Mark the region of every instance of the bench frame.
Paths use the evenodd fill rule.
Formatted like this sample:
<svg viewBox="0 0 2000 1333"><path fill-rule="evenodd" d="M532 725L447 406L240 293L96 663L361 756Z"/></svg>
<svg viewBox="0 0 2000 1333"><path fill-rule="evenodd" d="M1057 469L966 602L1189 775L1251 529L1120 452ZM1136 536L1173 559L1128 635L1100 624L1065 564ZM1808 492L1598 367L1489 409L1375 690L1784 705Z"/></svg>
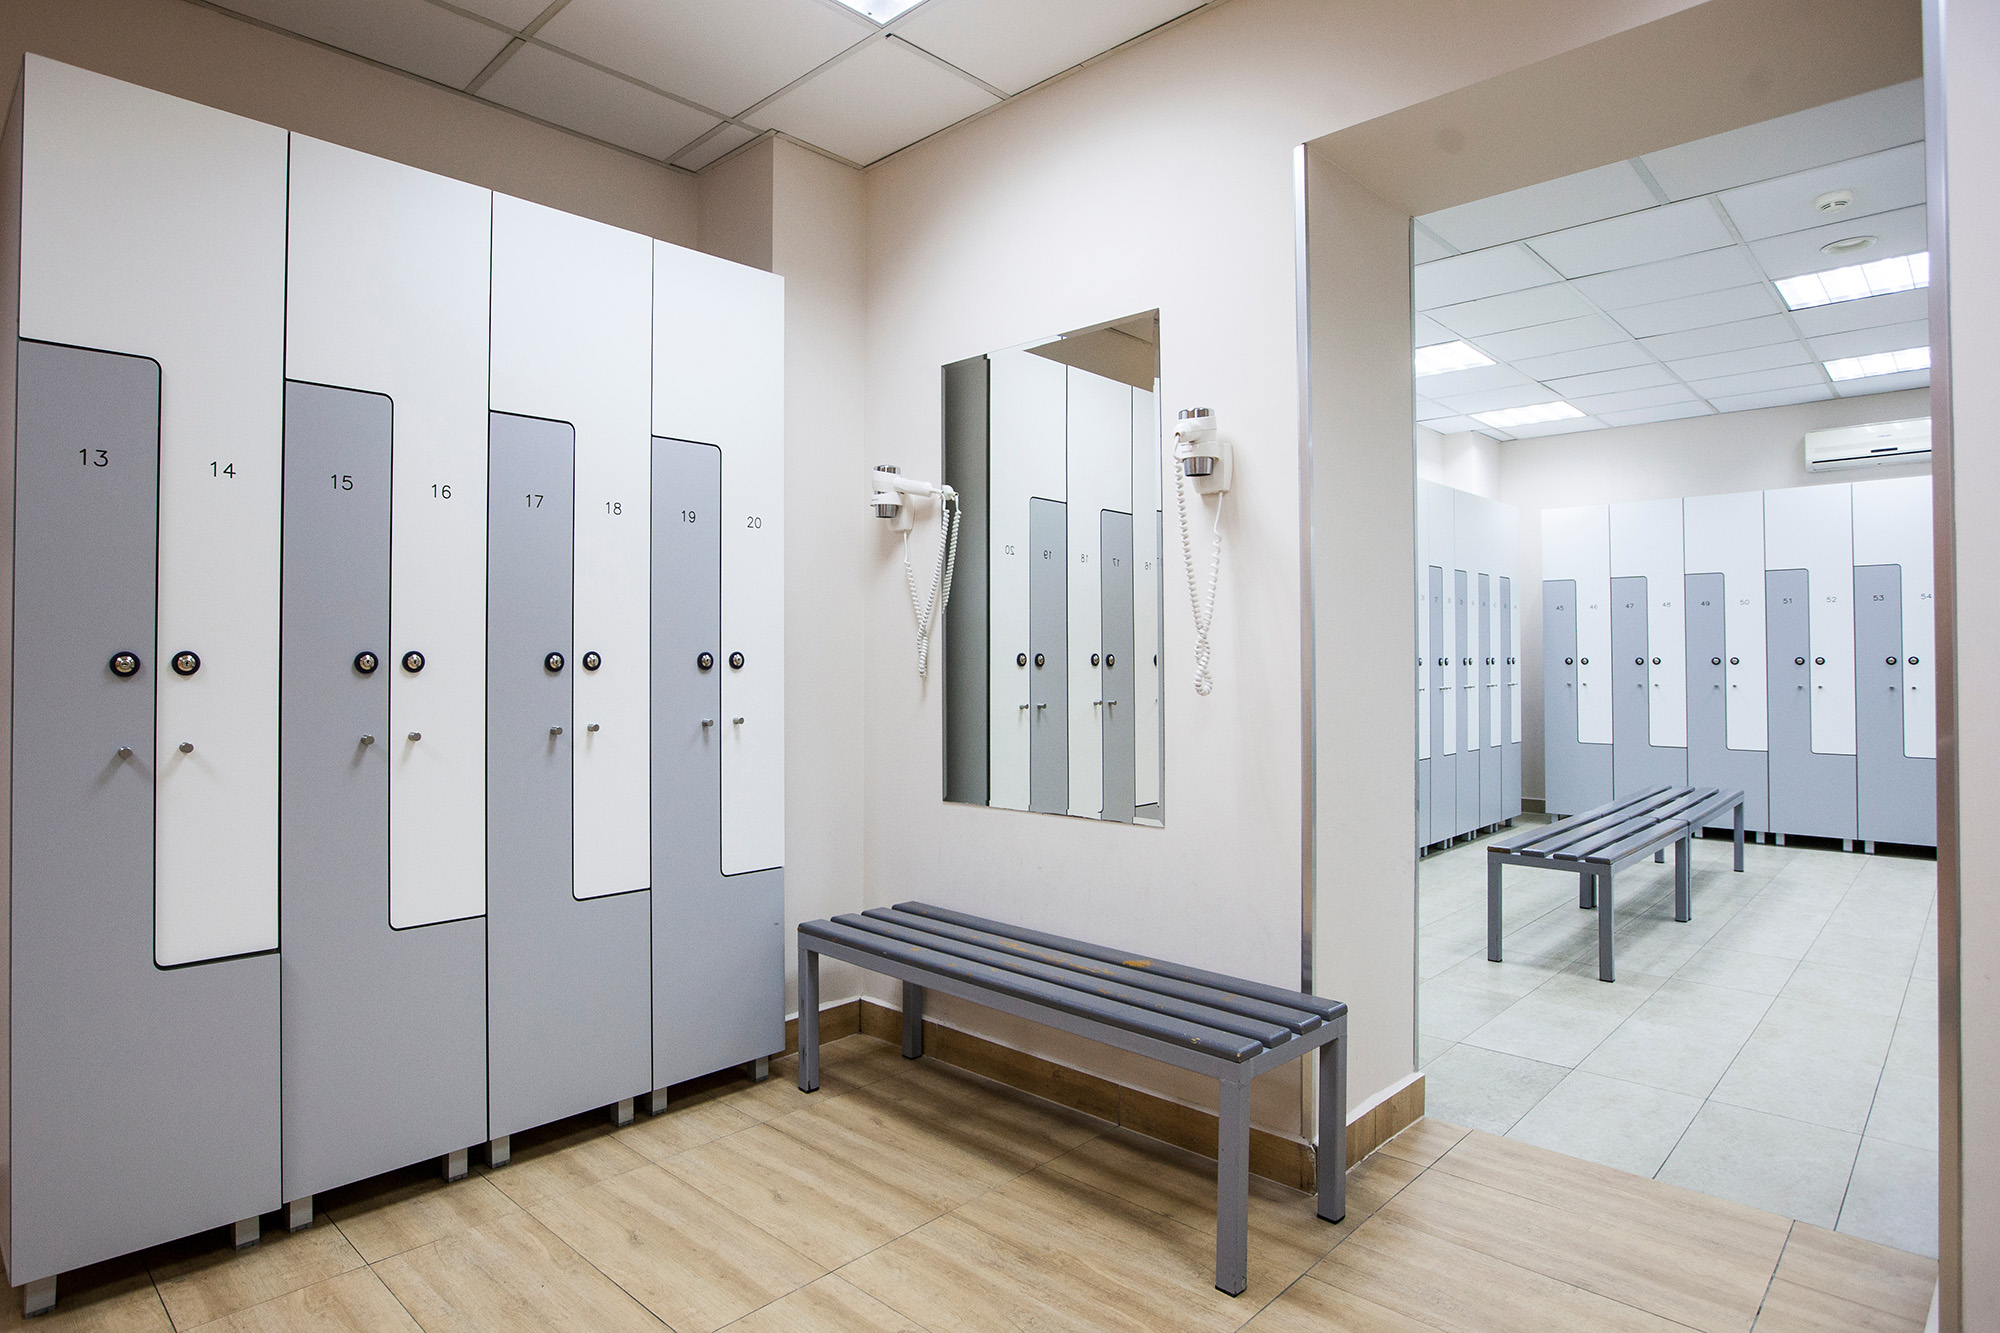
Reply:
<svg viewBox="0 0 2000 1333"><path fill-rule="evenodd" d="M1675 921L1691 921L1691 843L1709 819L1734 806L1734 872L1744 872L1744 792L1711 788L1676 788L1663 784L1488 845L1487 932L1489 962L1502 962L1502 871L1508 863L1575 873L1578 877L1578 909L1599 911L1599 979L1614 982L1615 900L1613 886L1615 874L1650 855L1661 861L1670 842L1675 854Z"/></svg>
<svg viewBox="0 0 2000 1333"><path fill-rule="evenodd" d="M798 938L799 1088L808 1094L820 1088L819 961L822 955L902 981L903 1056L914 1060L923 1054L922 1026L926 992L933 990L1097 1041L1219 1080L1220 1104L1217 1199L1216 1288L1231 1296L1241 1295L1247 1284L1250 1084L1256 1076L1324 1047L1318 1066L1318 1125L1317 1216L1333 1224L1345 1219L1347 1064L1346 1013L1240 1062L997 992L956 976L869 953L832 940L808 935L802 926Z"/></svg>

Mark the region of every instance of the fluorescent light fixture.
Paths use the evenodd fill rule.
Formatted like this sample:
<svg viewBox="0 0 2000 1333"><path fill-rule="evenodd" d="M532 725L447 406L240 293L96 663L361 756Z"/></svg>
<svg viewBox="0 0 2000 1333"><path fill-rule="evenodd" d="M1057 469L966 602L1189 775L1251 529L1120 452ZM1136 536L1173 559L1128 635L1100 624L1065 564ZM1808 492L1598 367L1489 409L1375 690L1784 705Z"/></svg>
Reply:
<svg viewBox="0 0 2000 1333"><path fill-rule="evenodd" d="M1824 362L1824 368L1833 381L1844 381L1881 375L1928 369L1931 363L1929 346L1901 350L1840 359Z"/></svg>
<svg viewBox="0 0 2000 1333"><path fill-rule="evenodd" d="M1919 252L1800 276L1777 279L1776 284L1789 309L1798 310L1851 300L1927 287L1929 278L1928 252Z"/></svg>
<svg viewBox="0 0 2000 1333"><path fill-rule="evenodd" d="M879 24L886 24L914 7L921 0L837 0L844 6L862 14Z"/></svg>
<svg viewBox="0 0 2000 1333"><path fill-rule="evenodd" d="M1567 402L1556 401L1547 403L1472 414L1476 420L1494 428L1506 430L1517 427L1583 417L1584 413Z"/></svg>
<svg viewBox="0 0 2000 1333"><path fill-rule="evenodd" d="M1494 360L1462 340L1417 348L1414 357L1414 374L1419 377L1492 365Z"/></svg>

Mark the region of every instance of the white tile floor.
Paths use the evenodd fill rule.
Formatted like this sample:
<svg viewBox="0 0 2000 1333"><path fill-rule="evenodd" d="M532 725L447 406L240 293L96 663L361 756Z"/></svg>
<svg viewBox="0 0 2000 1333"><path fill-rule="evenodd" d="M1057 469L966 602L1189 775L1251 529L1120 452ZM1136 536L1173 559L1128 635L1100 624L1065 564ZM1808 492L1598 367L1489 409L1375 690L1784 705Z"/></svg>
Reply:
<svg viewBox="0 0 2000 1333"><path fill-rule="evenodd" d="M1646 863L1619 876L1616 983L1596 980L1596 912L1577 909L1575 877L1516 866L1506 870L1504 963L1486 962L1484 843L1465 844L1420 862L1420 1053L1430 1114L1935 1257L1937 1245L1935 862L1923 859L1751 844L1744 874L1731 873L1727 838L1696 841L1692 922L1672 920L1672 866Z"/></svg>

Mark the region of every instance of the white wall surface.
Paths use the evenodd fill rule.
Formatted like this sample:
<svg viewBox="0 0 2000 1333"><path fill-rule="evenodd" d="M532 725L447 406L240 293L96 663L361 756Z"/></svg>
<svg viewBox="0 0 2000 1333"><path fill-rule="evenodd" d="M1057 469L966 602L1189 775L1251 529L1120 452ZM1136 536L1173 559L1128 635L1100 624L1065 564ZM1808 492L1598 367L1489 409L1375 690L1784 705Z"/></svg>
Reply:
<svg viewBox="0 0 2000 1333"><path fill-rule="evenodd" d="M1477 432L1439 433L1419 423L1415 428L1418 478L1491 499L1498 498L1500 442L1490 436Z"/></svg>

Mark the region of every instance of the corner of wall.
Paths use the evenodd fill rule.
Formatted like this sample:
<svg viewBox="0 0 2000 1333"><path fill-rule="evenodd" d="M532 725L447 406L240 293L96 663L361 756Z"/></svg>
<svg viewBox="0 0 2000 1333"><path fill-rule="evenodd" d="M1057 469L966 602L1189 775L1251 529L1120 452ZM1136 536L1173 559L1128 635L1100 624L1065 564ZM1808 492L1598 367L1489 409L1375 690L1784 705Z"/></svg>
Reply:
<svg viewBox="0 0 2000 1333"><path fill-rule="evenodd" d="M697 248L712 255L767 271L773 271L773 245L775 138L768 135L706 170L698 178Z"/></svg>

